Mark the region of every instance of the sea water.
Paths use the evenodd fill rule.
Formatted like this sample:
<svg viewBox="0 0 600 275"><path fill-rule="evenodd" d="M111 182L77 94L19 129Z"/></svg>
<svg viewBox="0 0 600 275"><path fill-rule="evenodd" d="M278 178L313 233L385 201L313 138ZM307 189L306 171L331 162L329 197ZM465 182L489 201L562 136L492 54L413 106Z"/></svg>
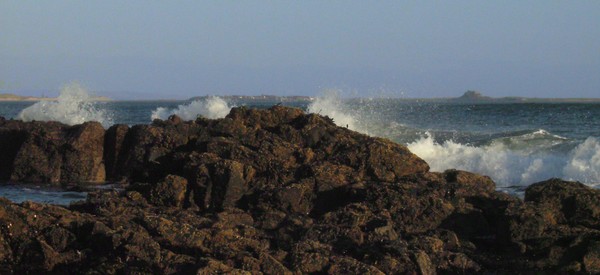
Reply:
<svg viewBox="0 0 600 275"><path fill-rule="evenodd" d="M428 162L432 171L442 171L453 168L470 171L490 176L497 184L498 189L518 193L530 184L551 178L579 181L593 187L600 188L600 103L467 103L448 100L411 100L399 98L343 98L339 92L329 90L311 102L286 102L282 104L301 108L307 111L331 117L337 125L373 136L384 137L405 145L414 153ZM264 102L256 103L239 99L229 101L218 97L208 97L193 101L134 101L92 102L79 87L75 86L62 91L58 102L0 102L0 117L28 120L57 120L67 124L74 124L90 120L100 121L105 127L115 124L148 124L154 119L165 119L174 113L185 119L194 119L198 116L210 118L221 118L227 115L231 107L244 105L257 108L267 108L279 102Z"/></svg>
<svg viewBox="0 0 600 275"><path fill-rule="evenodd" d="M4 184L0 186L0 197L4 197L9 199L14 202L19 203L25 201L33 201L42 203L46 203L62 205L67 205L73 201L84 200L88 196L86 192L66 190L59 187L51 187L42 185L26 184Z"/></svg>

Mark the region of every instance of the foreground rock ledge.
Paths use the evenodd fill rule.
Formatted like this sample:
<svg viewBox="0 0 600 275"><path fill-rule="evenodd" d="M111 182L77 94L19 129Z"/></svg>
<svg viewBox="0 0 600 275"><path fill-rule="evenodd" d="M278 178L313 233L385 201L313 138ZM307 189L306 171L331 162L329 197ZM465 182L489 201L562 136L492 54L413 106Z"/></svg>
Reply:
<svg viewBox="0 0 600 275"><path fill-rule="evenodd" d="M322 273L339 274L370 273L430 274L509 273L600 273L600 193L581 184L554 179L530 186L522 200L494 191L496 185L487 177L462 171L450 170L443 173L428 172L428 165L402 146L385 139L373 138L334 125L329 118L279 106L266 110L236 108L224 119L183 122L177 117L147 125L128 126L116 125L105 131L95 123L71 126L54 123L27 123L0 119L0 178L4 180L56 183L67 182L117 180L131 183L125 191L92 192L86 201L65 207L27 202L19 205L0 198L0 273L180 274L249 273L281 274Z"/></svg>

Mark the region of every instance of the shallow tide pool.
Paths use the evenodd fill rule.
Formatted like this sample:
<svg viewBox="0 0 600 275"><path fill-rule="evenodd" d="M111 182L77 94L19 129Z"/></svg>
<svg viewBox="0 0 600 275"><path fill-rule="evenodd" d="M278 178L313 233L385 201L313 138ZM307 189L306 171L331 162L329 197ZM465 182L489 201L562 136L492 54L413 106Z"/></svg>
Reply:
<svg viewBox="0 0 600 275"><path fill-rule="evenodd" d="M4 197L16 203L20 203L26 201L31 201L41 203L45 203L61 205L68 205L72 202L76 201L85 200L87 196L87 192L70 191L59 187L52 187L28 184L26 185L21 184L17 185L11 184L2 184L0 187L0 197Z"/></svg>

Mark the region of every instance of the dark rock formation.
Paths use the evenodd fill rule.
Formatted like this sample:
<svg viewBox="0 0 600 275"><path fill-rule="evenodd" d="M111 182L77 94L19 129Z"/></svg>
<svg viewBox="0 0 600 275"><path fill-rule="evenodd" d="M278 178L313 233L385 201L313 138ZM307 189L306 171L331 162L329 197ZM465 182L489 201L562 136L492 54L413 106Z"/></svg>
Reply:
<svg viewBox="0 0 600 275"><path fill-rule="evenodd" d="M107 179L115 181L120 180L117 175L118 175L120 170L119 167L123 164L122 160L125 156L121 155L123 151L123 146L127 132L129 131L129 126L121 124L117 125L113 125L106 131L105 138L104 148L105 174L108 175Z"/></svg>
<svg viewBox="0 0 600 275"><path fill-rule="evenodd" d="M455 101L466 102L470 102L493 101L494 99L490 97L482 95L480 92L474 91L466 91L462 96L455 98L451 99Z"/></svg>
<svg viewBox="0 0 600 275"><path fill-rule="evenodd" d="M23 122L18 121L6 120L1 116L0 118L0 180L9 180L13 171L15 158L20 148L25 141L27 134L27 129L22 129Z"/></svg>
<svg viewBox="0 0 600 275"><path fill-rule="evenodd" d="M69 126L55 122L35 122L7 121L3 119L0 122L0 136L2 140L0 147L3 155L0 159L2 166L0 170L0 180L9 180L19 182L54 183L105 182L105 171L103 154L105 130L98 122L87 122L81 125Z"/></svg>
<svg viewBox="0 0 600 275"><path fill-rule="evenodd" d="M83 124L71 127L67 129L65 138L66 142L63 146L62 151L63 163L62 161L60 182L104 182L106 178L104 162L103 156L105 131L101 124L96 122L87 122Z"/></svg>
<svg viewBox="0 0 600 275"><path fill-rule="evenodd" d="M64 207L27 202L18 205L0 198L0 273L58 273L186 274L243 273L290 274L296 273L367 274L576 273L600 273L600 193L581 184L554 179L529 186L524 201L496 191L491 178L463 171L449 170L443 173L428 172L428 165L405 148L386 139L372 138L334 125L330 119L291 108L277 106L267 110L235 108L225 119L184 121L176 117L146 125L112 127L99 139L100 129L91 124L69 127L54 123L28 123L0 120L0 135L7 143L0 144L2 169L0 175L18 180L35 180L45 182L94 178L99 168L105 169L108 179L122 179L131 183L125 190L91 192L86 201ZM76 173L73 165L77 162L83 166Z"/></svg>

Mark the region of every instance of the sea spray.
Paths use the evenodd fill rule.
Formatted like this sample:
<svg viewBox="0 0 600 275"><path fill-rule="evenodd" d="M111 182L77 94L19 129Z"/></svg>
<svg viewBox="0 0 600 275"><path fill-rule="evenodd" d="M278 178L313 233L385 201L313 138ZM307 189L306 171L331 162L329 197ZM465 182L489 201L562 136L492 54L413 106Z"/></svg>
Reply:
<svg viewBox="0 0 600 275"><path fill-rule="evenodd" d="M490 135L491 140L481 134L470 137L468 132L457 132L459 139L465 140L461 142L455 140L451 132L435 132L437 136L416 127L402 124L402 117L388 116L398 112L398 108L412 108L412 105L399 105L387 100L363 98L343 101L340 90L326 90L308 106L307 111L331 117L338 126L345 127L374 136L385 137L407 145L411 151L429 163L432 171L443 171L449 169L460 169L490 176L499 187L524 186L554 177L577 181L593 186L600 186L600 143L596 138L590 137L583 143L561 136L553 134L543 129L499 133ZM480 140L474 143L468 141L478 136Z"/></svg>
<svg viewBox="0 0 600 275"><path fill-rule="evenodd" d="M172 115L176 115L185 120L195 120L198 116L202 116L211 119L224 118L230 111L232 107L226 101L218 97L212 96L204 99L196 100L189 103L180 105L176 108L170 109L163 107L159 107L154 110L151 115L151 119L160 119L164 120Z"/></svg>
<svg viewBox="0 0 600 275"><path fill-rule="evenodd" d="M599 126L600 109L598 104L467 104L442 101L423 102L411 100L376 98L342 98L340 91L326 91L307 106L303 105L308 111L330 116L337 125L384 138L408 145L409 149L429 163L433 171L442 171L453 168L470 171L491 176L500 188L517 185L524 186L553 177L579 181L588 185L600 187L600 135ZM229 112L230 105L218 98L206 98L197 102L175 103L166 108L165 102L115 102L97 105L114 111L118 123L132 124L148 123L149 117L166 119L170 115L176 113L187 119L195 119L197 115L214 118L223 117ZM423 136L428 131L431 136Z"/></svg>
<svg viewBox="0 0 600 275"><path fill-rule="evenodd" d="M414 153L429 163L432 171L441 171L454 168L489 175L501 187L518 185L522 186L555 177L570 180L580 181L589 185L597 185L600 181L600 144L596 138L589 138L583 143L578 145L568 153L557 151L527 148L520 149L510 148L505 143L495 142L482 146L473 146L459 143L449 140L440 143L436 142L432 136L428 134L420 139L408 144L408 148Z"/></svg>
<svg viewBox="0 0 600 275"><path fill-rule="evenodd" d="M381 97L365 98L342 98L342 91L335 89L327 89L322 91L320 96L316 97L314 101L309 104L307 108L307 112L325 115L333 119L334 123L341 127L345 127L364 134L387 137L391 138L396 137L400 134L404 136L405 132L410 130L405 125L389 117L397 106L391 105L389 99Z"/></svg>
<svg viewBox="0 0 600 275"><path fill-rule="evenodd" d="M317 97L307 108L307 112L323 115L332 118L335 124L341 127L346 127L352 130L361 131L356 119L347 108L341 97L341 92L338 90L332 89L328 89L323 91L321 96Z"/></svg>
<svg viewBox="0 0 600 275"><path fill-rule="evenodd" d="M36 103L31 106L24 109L18 114L17 118L26 121L58 121L70 125L80 124L87 121L95 121L99 122L106 128L112 125L112 117L110 113L103 109L99 108L97 103L93 100L93 96L88 91L88 90L78 83L74 82L62 87L60 94L56 101L41 101Z"/></svg>

